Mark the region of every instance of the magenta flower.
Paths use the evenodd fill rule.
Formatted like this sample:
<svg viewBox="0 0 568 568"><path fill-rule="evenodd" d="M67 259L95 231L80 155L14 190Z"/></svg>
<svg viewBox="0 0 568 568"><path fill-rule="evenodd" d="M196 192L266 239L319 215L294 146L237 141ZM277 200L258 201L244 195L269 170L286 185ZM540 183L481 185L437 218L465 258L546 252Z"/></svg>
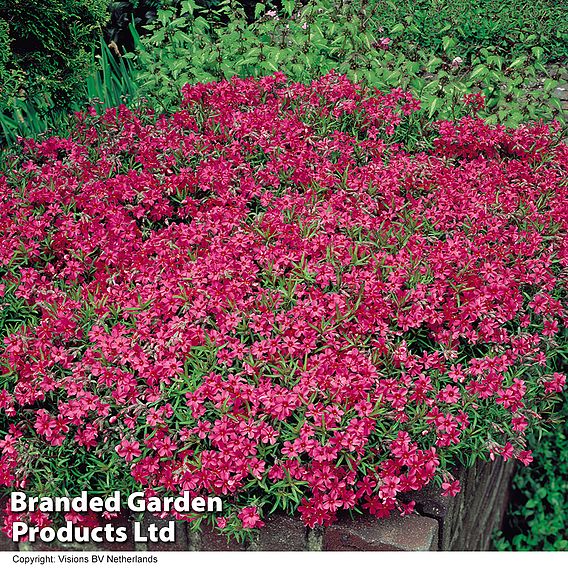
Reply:
<svg viewBox="0 0 568 568"><path fill-rule="evenodd" d="M140 445L137 441L130 441L124 438L119 445L117 445L115 449L119 456L123 458L128 462L132 461L136 457L141 456Z"/></svg>

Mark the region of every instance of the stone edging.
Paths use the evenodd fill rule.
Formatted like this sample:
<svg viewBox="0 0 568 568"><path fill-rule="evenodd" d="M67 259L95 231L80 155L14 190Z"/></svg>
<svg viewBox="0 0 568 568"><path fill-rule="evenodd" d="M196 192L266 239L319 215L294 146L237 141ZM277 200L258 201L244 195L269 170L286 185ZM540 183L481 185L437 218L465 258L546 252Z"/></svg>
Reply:
<svg viewBox="0 0 568 568"><path fill-rule="evenodd" d="M235 542L227 542L226 538L208 527L198 534L188 530L186 523L176 524L176 542L169 544L122 543L81 546L49 546L45 544L14 543L0 535L0 550L41 551L72 550L77 551L114 550L163 551L167 550L188 551L243 551L248 550L279 551L315 550L334 551L347 550L380 551L489 550L493 531L501 526L508 500L510 481L515 465L499 458L493 462L478 462L471 468L461 469L458 473L462 490L456 498L444 497L433 487L408 494L409 499L415 500L417 514L404 517L393 515L387 519L378 519L369 515L362 515L351 518L347 515L328 528L306 529L298 518L275 515L266 520L265 526L261 528L255 541L245 546ZM166 521L148 515L143 522L166 525ZM127 525L128 519L115 520L117 525Z"/></svg>

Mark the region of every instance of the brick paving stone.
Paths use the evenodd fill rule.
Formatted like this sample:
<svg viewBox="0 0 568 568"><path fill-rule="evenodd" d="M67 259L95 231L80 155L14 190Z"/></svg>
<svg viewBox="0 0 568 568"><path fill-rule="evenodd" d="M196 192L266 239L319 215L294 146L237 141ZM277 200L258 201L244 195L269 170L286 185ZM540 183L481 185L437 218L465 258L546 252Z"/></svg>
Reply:
<svg viewBox="0 0 568 568"><path fill-rule="evenodd" d="M0 530L0 551L9 551L18 550L18 545L9 538ZM5 511L8 500L8 497L0 498L0 511ZM0 515L0 525L3 524L3 519Z"/></svg>
<svg viewBox="0 0 568 568"><path fill-rule="evenodd" d="M147 550L159 552L164 551L184 551L188 550L188 542L186 526L184 522L176 521L174 522L175 532L175 542L147 542ZM149 524L153 523L160 529L167 526L169 522L175 519L172 517L167 517L162 519L149 513L145 513L142 525L142 534L148 534L146 529Z"/></svg>
<svg viewBox="0 0 568 568"><path fill-rule="evenodd" d="M203 551L244 551L246 547L242 544L240 544L233 540L228 542L225 535L220 534L209 526L204 524L201 530L201 540L199 549Z"/></svg>
<svg viewBox="0 0 568 568"><path fill-rule="evenodd" d="M264 527L261 527L258 542L258 550L265 551L296 551L307 550L306 528L298 517L289 517L282 515L274 515L267 520Z"/></svg>
<svg viewBox="0 0 568 568"><path fill-rule="evenodd" d="M119 516L109 520L105 519L100 520L101 525L110 524L116 527L125 527L127 531L127 541L122 543L117 542L100 544L99 547L102 549L112 551L133 551L135 547L133 540L133 519L132 519L129 511L123 511L117 515Z"/></svg>
<svg viewBox="0 0 568 568"><path fill-rule="evenodd" d="M446 517L451 503L451 498L446 496L441 495L440 489L431 484L418 491L409 492L404 495L410 500L415 500L415 510L420 514L424 516L435 518L441 521Z"/></svg>
<svg viewBox="0 0 568 568"><path fill-rule="evenodd" d="M438 541L438 522L431 518L414 515L403 517L393 516L387 519L379 519L366 515L358 518L341 520L336 524L326 529L323 541L323 550L395 551L421 551L436 550Z"/></svg>

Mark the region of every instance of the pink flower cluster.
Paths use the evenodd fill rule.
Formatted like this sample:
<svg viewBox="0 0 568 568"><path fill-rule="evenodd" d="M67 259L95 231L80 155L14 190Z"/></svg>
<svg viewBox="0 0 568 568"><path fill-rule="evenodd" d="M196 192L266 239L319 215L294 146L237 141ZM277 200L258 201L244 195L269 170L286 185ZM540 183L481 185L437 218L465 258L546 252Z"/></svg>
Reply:
<svg viewBox="0 0 568 568"><path fill-rule="evenodd" d="M555 127L539 124L508 130L473 117L441 125L432 151L410 154L397 142L418 102L402 90L380 94L332 73L307 85L290 83L277 73L265 78L186 86L182 109L167 117L120 108L79 117L76 135L27 142L0 182L0 268L3 272L3 301L21 301L35 310L35 318L7 334L0 357L0 485L41 491L33 453L66 457L69 469L80 456L97 456L152 494L182 492L223 495L229 507L218 526L255 528L270 508L299 511L306 525L331 524L339 511L362 507L378 517L412 513L413 503L405 495L435 481L451 496L460 490L450 468L468 456L515 458L529 464L524 435L548 416L566 379L551 366L567 316L561 294L567 267L568 147L555 141Z"/></svg>

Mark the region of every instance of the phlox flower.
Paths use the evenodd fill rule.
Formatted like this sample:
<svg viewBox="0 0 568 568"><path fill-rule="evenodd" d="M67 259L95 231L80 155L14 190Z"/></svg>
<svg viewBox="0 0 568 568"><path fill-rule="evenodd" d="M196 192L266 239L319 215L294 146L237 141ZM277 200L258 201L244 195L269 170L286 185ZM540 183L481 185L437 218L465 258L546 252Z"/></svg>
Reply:
<svg viewBox="0 0 568 568"><path fill-rule="evenodd" d="M118 455L123 458L128 462L132 461L135 457L139 457L141 454L140 445L137 441L133 441L125 439L123 439L120 443L115 449Z"/></svg>
<svg viewBox="0 0 568 568"><path fill-rule="evenodd" d="M238 515L238 517L241 521L244 529L258 528L262 527L264 524L259 515L258 511L256 507L244 507Z"/></svg>

